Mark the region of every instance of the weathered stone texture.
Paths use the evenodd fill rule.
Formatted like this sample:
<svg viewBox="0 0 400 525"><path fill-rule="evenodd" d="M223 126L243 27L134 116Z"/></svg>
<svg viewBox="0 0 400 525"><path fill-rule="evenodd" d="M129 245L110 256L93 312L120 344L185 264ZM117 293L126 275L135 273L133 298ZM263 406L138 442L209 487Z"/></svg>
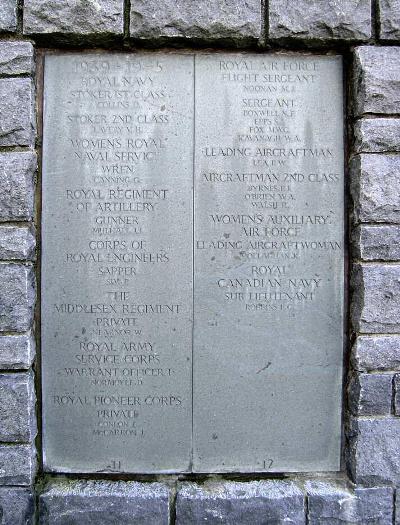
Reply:
<svg viewBox="0 0 400 525"><path fill-rule="evenodd" d="M230 524L251 525L258 523L280 523L301 525L305 523L304 494L294 482L273 480L270 481L236 482L209 482L203 485L198 485L194 483L183 483L177 493L176 506L176 524L181 525L207 523L211 525L217 524L232 525Z"/></svg>
<svg viewBox="0 0 400 525"><path fill-rule="evenodd" d="M124 24L123 16L124 0L99 0L95 1L77 0L61 1L53 0L24 0L24 25L23 30L25 34L40 34L87 35L102 36L113 35L122 35Z"/></svg>
<svg viewBox="0 0 400 525"><path fill-rule="evenodd" d="M0 153L0 221L32 219L33 215L34 201L34 175L37 165L36 155L32 152L18 152L14 153Z"/></svg>
<svg viewBox="0 0 400 525"><path fill-rule="evenodd" d="M378 0L379 22L380 27L379 34L379 38L384 41L393 41L400 40L400 0Z"/></svg>
<svg viewBox="0 0 400 525"><path fill-rule="evenodd" d="M20 335L7 335L0 336L0 370L19 370L28 369L32 364L35 357L35 342L33 336L30 334L22 334Z"/></svg>
<svg viewBox="0 0 400 525"><path fill-rule="evenodd" d="M355 483L371 485L385 483L393 483L398 485L400 482L400 418L390 417L376 419L372 418L353 419L349 432L349 466Z"/></svg>
<svg viewBox="0 0 400 525"><path fill-rule="evenodd" d="M400 223L400 156L395 155L373 154L361 154L354 157L350 163L351 177L351 183L350 188L354 203L354 217L356 221L363 222L383 222Z"/></svg>
<svg viewBox="0 0 400 525"><path fill-rule="evenodd" d="M400 119L394 118L364 118L357 121L354 127L355 143L354 148L356 153L377 153L400 152Z"/></svg>
<svg viewBox="0 0 400 525"><path fill-rule="evenodd" d="M34 70L34 50L32 45L30 42L20 41L0 41L0 75L10 75L31 74Z"/></svg>
<svg viewBox="0 0 400 525"><path fill-rule="evenodd" d="M34 496L31 490L26 488L8 487L0 487L0 520L1 525L33 525L34 521Z"/></svg>
<svg viewBox="0 0 400 525"><path fill-rule="evenodd" d="M400 417L400 374L396 374L394 377L395 394L394 401L395 414Z"/></svg>
<svg viewBox="0 0 400 525"><path fill-rule="evenodd" d="M368 113L385 114L394 114L399 113L400 103L400 47L383 47L366 46L355 49L354 74L354 108L357 115Z"/></svg>
<svg viewBox="0 0 400 525"><path fill-rule="evenodd" d="M390 374L354 374L349 383L349 405L351 412L355 415L361 415L365 416L374 415L390 415L392 403L392 388L393 376Z"/></svg>
<svg viewBox="0 0 400 525"><path fill-rule="evenodd" d="M337 482L329 481L316 481L312 480L305 483L308 499L308 521L309 525L323 525L358 524L363 525L367 523L372 523L382 525L391 525L393 513L393 489L388 487L366 488L358 488L351 490L344 485Z"/></svg>
<svg viewBox="0 0 400 525"><path fill-rule="evenodd" d="M0 32L15 32L17 25L17 0L1 0L0 17Z"/></svg>
<svg viewBox="0 0 400 525"><path fill-rule="evenodd" d="M2 225L0 223L0 259L5 260L9 259L12 260L16 259L33 260L35 253L35 238L33 230L30 227L24 226L19 227Z"/></svg>
<svg viewBox="0 0 400 525"><path fill-rule="evenodd" d="M32 484L36 473L36 469L37 465L36 460L36 453L34 447L31 445L0 445L0 485L11 485L24 486Z"/></svg>
<svg viewBox="0 0 400 525"><path fill-rule="evenodd" d="M327 0L323 2L319 0L302 0L294 2L290 0L269 0L269 39L274 40L283 40L300 39L304 41L364 41L371 37L371 0L343 0L339 2L332 0Z"/></svg>
<svg viewBox="0 0 400 525"><path fill-rule="evenodd" d="M35 407L36 399L34 385L34 380L32 372L27 373L5 374L0 374L0 441L9 442L30 442L35 438L37 430L36 426Z"/></svg>
<svg viewBox="0 0 400 525"><path fill-rule="evenodd" d="M353 239L354 257L367 261L381 260L390 261L400 260L400 225L388 225L376 226L362 225L354 230Z"/></svg>
<svg viewBox="0 0 400 525"><path fill-rule="evenodd" d="M178 39L188 39L209 41L214 40L239 42L261 38L262 22L262 6L260 0L210 0L206 2L194 2L190 0L131 0L130 36L137 39L161 40L171 38Z"/></svg>
<svg viewBox="0 0 400 525"><path fill-rule="evenodd" d="M40 525L62 525L69 523L91 525L113 525L117 524L132 525L140 524L147 525L168 525L170 511L169 504L169 490L165 485L158 483L151 483L100 481L51 482L40 496Z"/></svg>
<svg viewBox="0 0 400 525"><path fill-rule="evenodd" d="M353 299L352 306L352 318L354 330L363 333L395 333L400 332L400 265L376 264L356 264L352 276Z"/></svg>
<svg viewBox="0 0 400 525"><path fill-rule="evenodd" d="M0 288L0 331L25 331L30 329L33 321L33 309L35 298L34 273L32 267L16 264L6 264L0 264L0 281L2 285Z"/></svg>
<svg viewBox="0 0 400 525"><path fill-rule="evenodd" d="M34 103L34 90L32 81L28 78L2 78L0 81L0 146L33 146L34 142L35 130Z"/></svg>
<svg viewBox="0 0 400 525"><path fill-rule="evenodd" d="M354 368L361 371L384 370L400 370L400 336L394 335L377 335L375 336L366 335L362 336L358 336L352 350L351 361Z"/></svg>

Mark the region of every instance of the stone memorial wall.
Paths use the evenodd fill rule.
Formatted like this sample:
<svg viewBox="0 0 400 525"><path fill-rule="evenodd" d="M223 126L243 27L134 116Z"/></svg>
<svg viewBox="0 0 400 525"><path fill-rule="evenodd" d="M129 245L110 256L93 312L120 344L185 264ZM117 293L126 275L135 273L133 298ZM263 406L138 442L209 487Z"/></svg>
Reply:
<svg viewBox="0 0 400 525"><path fill-rule="evenodd" d="M59 0L1 0L0 13L0 522L5 525L95 524L400 523L396 499L400 476L400 301L399 297L400 123L400 3L394 0L291 1L225 1Z"/></svg>

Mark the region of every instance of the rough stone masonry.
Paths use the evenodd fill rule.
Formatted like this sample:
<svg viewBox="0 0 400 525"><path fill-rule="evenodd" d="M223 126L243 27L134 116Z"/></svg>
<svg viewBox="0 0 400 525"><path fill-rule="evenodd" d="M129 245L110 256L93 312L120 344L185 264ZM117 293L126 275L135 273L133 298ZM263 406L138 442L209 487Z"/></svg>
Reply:
<svg viewBox="0 0 400 525"><path fill-rule="evenodd" d="M0 417L0 520L3 525L110 524L227 524L387 524L400 523L400 506L396 497L400 479L400 29L400 0L264 0L215 0L194 2L190 0L31 0L2 0L0 7ZM349 269L351 273L346 368L346 406L343 471L338 474L299 475L260 479L255 474L242 479L214 476L187 479L173 475L146 479L81 479L41 473L39 422L35 406L35 385L40 384L38 363L35 359L35 347L40 344L36 304L38 260L36 246L40 229L40 206L37 150L40 146L37 120L37 49L93 48L122 50L166 46L254 50L294 50L343 53L346 67L347 104Z"/></svg>

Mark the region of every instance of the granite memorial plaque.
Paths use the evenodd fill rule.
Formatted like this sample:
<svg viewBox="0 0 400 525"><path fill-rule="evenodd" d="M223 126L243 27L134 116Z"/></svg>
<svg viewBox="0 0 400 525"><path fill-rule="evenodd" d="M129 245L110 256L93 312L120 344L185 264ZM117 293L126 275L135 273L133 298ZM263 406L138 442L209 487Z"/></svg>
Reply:
<svg viewBox="0 0 400 525"><path fill-rule="evenodd" d="M45 56L43 131L42 323L44 469L59 472L258 472L336 470L340 468L343 317L344 164L342 66L341 57L298 54L147 53L133 54L66 54Z"/></svg>

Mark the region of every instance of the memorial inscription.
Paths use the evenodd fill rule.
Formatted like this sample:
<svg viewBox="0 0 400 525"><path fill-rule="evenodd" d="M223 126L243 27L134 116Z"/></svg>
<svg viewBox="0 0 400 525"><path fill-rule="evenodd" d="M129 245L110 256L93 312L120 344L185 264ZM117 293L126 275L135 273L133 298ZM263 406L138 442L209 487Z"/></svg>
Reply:
<svg viewBox="0 0 400 525"><path fill-rule="evenodd" d="M223 54L148 54L68 54L45 56L43 128L42 343L44 458L45 470L64 472L226 472L339 470L340 464L343 297L343 117L341 58L336 56Z"/></svg>

